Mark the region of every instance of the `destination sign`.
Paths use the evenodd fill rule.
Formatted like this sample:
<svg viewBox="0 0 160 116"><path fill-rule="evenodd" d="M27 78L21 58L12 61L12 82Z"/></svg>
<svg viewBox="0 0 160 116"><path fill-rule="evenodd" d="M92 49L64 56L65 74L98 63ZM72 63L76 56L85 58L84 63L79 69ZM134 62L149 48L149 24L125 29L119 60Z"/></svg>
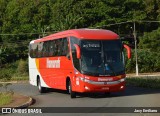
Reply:
<svg viewBox="0 0 160 116"><path fill-rule="evenodd" d="M100 46L100 44L96 44L92 43L94 44L90 43L86 43L88 44L83 44L83 47L86 48L99 48Z"/></svg>

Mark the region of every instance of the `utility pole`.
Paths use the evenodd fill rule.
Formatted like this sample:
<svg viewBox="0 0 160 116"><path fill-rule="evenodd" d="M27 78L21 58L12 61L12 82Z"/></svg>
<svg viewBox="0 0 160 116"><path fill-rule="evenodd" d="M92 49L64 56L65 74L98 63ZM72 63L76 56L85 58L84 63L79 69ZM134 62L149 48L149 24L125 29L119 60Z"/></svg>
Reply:
<svg viewBox="0 0 160 116"><path fill-rule="evenodd" d="M137 73L139 73L138 70L138 63L137 50L137 42L136 33L136 29L135 20L134 23L134 28L133 32L135 44L135 52L136 64L136 76L140 75Z"/></svg>

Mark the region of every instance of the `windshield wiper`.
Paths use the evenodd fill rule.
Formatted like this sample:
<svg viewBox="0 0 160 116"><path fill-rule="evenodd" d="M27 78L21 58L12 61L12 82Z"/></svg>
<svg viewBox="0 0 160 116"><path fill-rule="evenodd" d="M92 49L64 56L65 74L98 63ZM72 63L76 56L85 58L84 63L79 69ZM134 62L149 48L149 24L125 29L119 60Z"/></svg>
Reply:
<svg viewBox="0 0 160 116"><path fill-rule="evenodd" d="M91 76L100 76L98 75L100 74L91 72L83 71L82 69L82 74L85 74Z"/></svg>

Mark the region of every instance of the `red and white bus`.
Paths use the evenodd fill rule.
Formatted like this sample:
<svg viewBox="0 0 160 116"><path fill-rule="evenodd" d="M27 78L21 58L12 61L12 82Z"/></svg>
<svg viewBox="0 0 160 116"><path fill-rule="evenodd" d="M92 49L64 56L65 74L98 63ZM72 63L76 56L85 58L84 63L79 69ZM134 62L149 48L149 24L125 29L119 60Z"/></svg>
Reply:
<svg viewBox="0 0 160 116"><path fill-rule="evenodd" d="M76 97L76 93L78 92L82 93L87 92L101 92L105 93L123 91L125 88L125 67L123 49L125 48L127 49L128 57L129 59L131 56L131 49L127 45L123 45L117 34L113 32L108 30L98 29L72 29L74 30L69 30L50 35L42 38L31 41L29 47L29 78L30 84L35 85L33 86L38 86L39 92L44 92L48 88L53 88L57 89L66 90L70 93L71 97L72 98Z"/></svg>

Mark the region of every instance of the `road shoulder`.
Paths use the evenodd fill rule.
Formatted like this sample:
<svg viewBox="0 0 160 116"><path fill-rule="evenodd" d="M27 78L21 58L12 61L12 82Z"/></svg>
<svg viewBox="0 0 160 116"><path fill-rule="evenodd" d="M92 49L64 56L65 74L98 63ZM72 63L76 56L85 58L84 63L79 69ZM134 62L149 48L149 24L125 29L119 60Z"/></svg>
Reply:
<svg viewBox="0 0 160 116"><path fill-rule="evenodd" d="M33 99L31 97L22 95L17 93L14 93L12 102L6 105L2 106L3 107L7 107L20 108L24 108L28 107L33 103Z"/></svg>

